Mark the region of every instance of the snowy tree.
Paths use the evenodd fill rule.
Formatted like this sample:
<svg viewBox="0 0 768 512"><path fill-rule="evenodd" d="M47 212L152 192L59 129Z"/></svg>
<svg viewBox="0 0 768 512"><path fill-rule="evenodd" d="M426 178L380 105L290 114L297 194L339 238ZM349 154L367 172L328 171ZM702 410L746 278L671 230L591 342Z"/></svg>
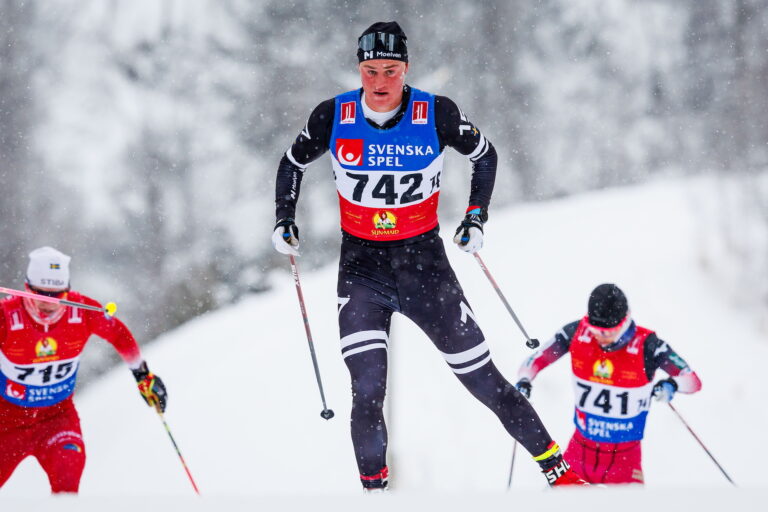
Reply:
<svg viewBox="0 0 768 512"><path fill-rule="evenodd" d="M0 4L0 191L2 195L0 202L0 280L3 284L17 283L23 276L27 247L25 230L32 225L27 216L32 213L31 204L35 203L30 196L34 191L31 180L40 173L35 172L34 154L31 147L35 118L34 113L36 104L32 91L34 74L37 64L30 37L36 11L32 4L3 0ZM45 212L38 212L40 220L45 220Z"/></svg>
<svg viewBox="0 0 768 512"><path fill-rule="evenodd" d="M451 97L498 148L499 168L491 214L500 206L641 181L658 174L720 172L720 187L702 200L702 260L731 287L749 290L750 302L768 300L768 215L766 175L768 129L766 0L630 1L549 0L470 3L454 0L376 2L203 0L82 2L51 0L44 12L29 2L0 1L0 185L5 194L0 206L0 274L3 284L20 282L28 249L51 244L75 256L76 287L101 299L119 299L122 315L144 340L197 315L269 286L269 271L287 264L269 245L273 221L274 175L281 155L303 127L311 108L335 94L358 87L356 37L375 20L398 20L409 37L410 85ZM302 267L309 270L336 258L338 231L336 198L329 162L322 158L306 171L298 215L304 249ZM448 232L461 216L468 196L470 164L449 150L441 195L441 223Z"/></svg>

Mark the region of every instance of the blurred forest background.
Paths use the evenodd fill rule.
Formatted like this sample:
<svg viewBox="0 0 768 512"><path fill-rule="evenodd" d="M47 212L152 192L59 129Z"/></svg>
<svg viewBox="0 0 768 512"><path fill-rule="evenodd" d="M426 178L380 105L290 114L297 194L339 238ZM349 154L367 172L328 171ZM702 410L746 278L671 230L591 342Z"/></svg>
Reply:
<svg viewBox="0 0 768 512"><path fill-rule="evenodd" d="M761 311L768 326L768 0L506 0L475 2L452 0L393 1L285 0L0 0L0 286L21 287L29 250L49 244L73 256L73 287L101 300L117 300L121 315L143 342L197 315L268 287L270 270L287 266L268 241L274 224L274 176L278 161L318 102L358 86L356 37L375 20L398 20L409 37L410 84L453 98L498 148L500 163L490 225L494 236L516 236L493 227L493 208L569 195L592 189L698 174L712 180L711 195L690 198L701 206L701 261L724 291L741 305ZM305 271L336 260L338 248L337 206L328 159L322 159L307 170L299 213ZM451 230L462 217L468 193L470 164L461 156L448 158L440 208L444 230ZM83 370L101 371L116 359L111 351L102 349ZM585 237L598 247L611 239L599 226L584 226ZM519 239L517 247L535 251Z"/></svg>

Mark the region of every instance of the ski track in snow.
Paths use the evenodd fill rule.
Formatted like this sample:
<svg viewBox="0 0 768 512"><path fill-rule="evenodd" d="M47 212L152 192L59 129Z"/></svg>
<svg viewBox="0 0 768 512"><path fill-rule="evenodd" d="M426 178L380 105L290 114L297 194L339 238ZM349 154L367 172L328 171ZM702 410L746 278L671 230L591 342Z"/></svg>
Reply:
<svg viewBox="0 0 768 512"><path fill-rule="evenodd" d="M750 314L731 306L697 265L694 209L687 191L701 180L674 180L592 193L492 212L482 256L529 333L545 342L559 327L584 315L589 290L601 282L615 282L627 293L634 318L670 343L702 377L703 390L694 396L677 395L674 404L738 484L760 490L714 493L730 486L668 407L653 403L643 446L647 492L628 491L636 508L653 499L689 505L692 499L715 507L719 500L764 500L768 484L754 463L766 460L768 450L762 440L768 424L760 373L768 359L768 344ZM333 506L329 497L342 496L338 509L355 508L360 491L349 434L350 389L347 371L339 353L336 319L335 263L301 278L329 406L337 413L330 422L320 418L321 405L287 259L284 271L272 275L273 290L203 316L161 337L143 352L151 368L166 381L171 399L166 419L203 494L216 498L204 502L184 501L184 509L223 508L237 510L244 501L268 510L270 500L305 511L310 496L318 497L318 510ZM513 443L494 416L463 389L425 335L403 317L396 314L391 333L388 408L390 440L391 501L365 501L366 508L435 502L422 497L426 493L483 495L476 502L535 505L545 499L567 506L571 493L540 493L546 482L523 449L518 451L513 483L516 499L504 494ZM77 396L88 458L81 488L85 509L101 509L109 497L129 497L114 505L129 506L133 495L155 495L160 504L193 492L159 419L141 401L129 370L120 366ZM490 345L496 366L514 383L517 369L531 351L472 257L457 250L449 240L452 222L443 222L448 255ZM532 402L552 435L565 448L573 428L569 361L567 356L543 372L534 382ZM48 481L35 460L26 459L0 493L0 502L48 494ZM56 506L75 509L73 500L59 499ZM445 501L449 510L464 502L464 497ZM699 489L685 494L678 489Z"/></svg>

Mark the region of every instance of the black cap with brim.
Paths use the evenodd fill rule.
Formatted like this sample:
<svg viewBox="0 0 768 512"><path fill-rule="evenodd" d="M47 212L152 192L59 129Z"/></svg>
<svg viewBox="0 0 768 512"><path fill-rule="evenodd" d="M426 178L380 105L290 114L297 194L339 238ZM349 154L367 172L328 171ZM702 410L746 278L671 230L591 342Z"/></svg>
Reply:
<svg viewBox="0 0 768 512"><path fill-rule="evenodd" d="M357 54L359 62L363 62L369 60L381 59L396 60L408 62L407 44L406 46L407 37L397 22L393 21L389 22L376 22L364 31L358 39L358 47Z"/></svg>

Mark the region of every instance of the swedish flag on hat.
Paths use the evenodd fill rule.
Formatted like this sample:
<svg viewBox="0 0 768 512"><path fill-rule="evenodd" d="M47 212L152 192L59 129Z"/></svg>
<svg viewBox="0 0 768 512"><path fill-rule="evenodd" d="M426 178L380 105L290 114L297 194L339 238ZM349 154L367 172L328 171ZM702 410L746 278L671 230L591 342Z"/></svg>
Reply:
<svg viewBox="0 0 768 512"><path fill-rule="evenodd" d="M45 246L34 250L29 253L30 262L27 269L26 278L28 284L32 287L55 290L64 290L69 288L70 280L69 264L71 257L49 246Z"/></svg>

